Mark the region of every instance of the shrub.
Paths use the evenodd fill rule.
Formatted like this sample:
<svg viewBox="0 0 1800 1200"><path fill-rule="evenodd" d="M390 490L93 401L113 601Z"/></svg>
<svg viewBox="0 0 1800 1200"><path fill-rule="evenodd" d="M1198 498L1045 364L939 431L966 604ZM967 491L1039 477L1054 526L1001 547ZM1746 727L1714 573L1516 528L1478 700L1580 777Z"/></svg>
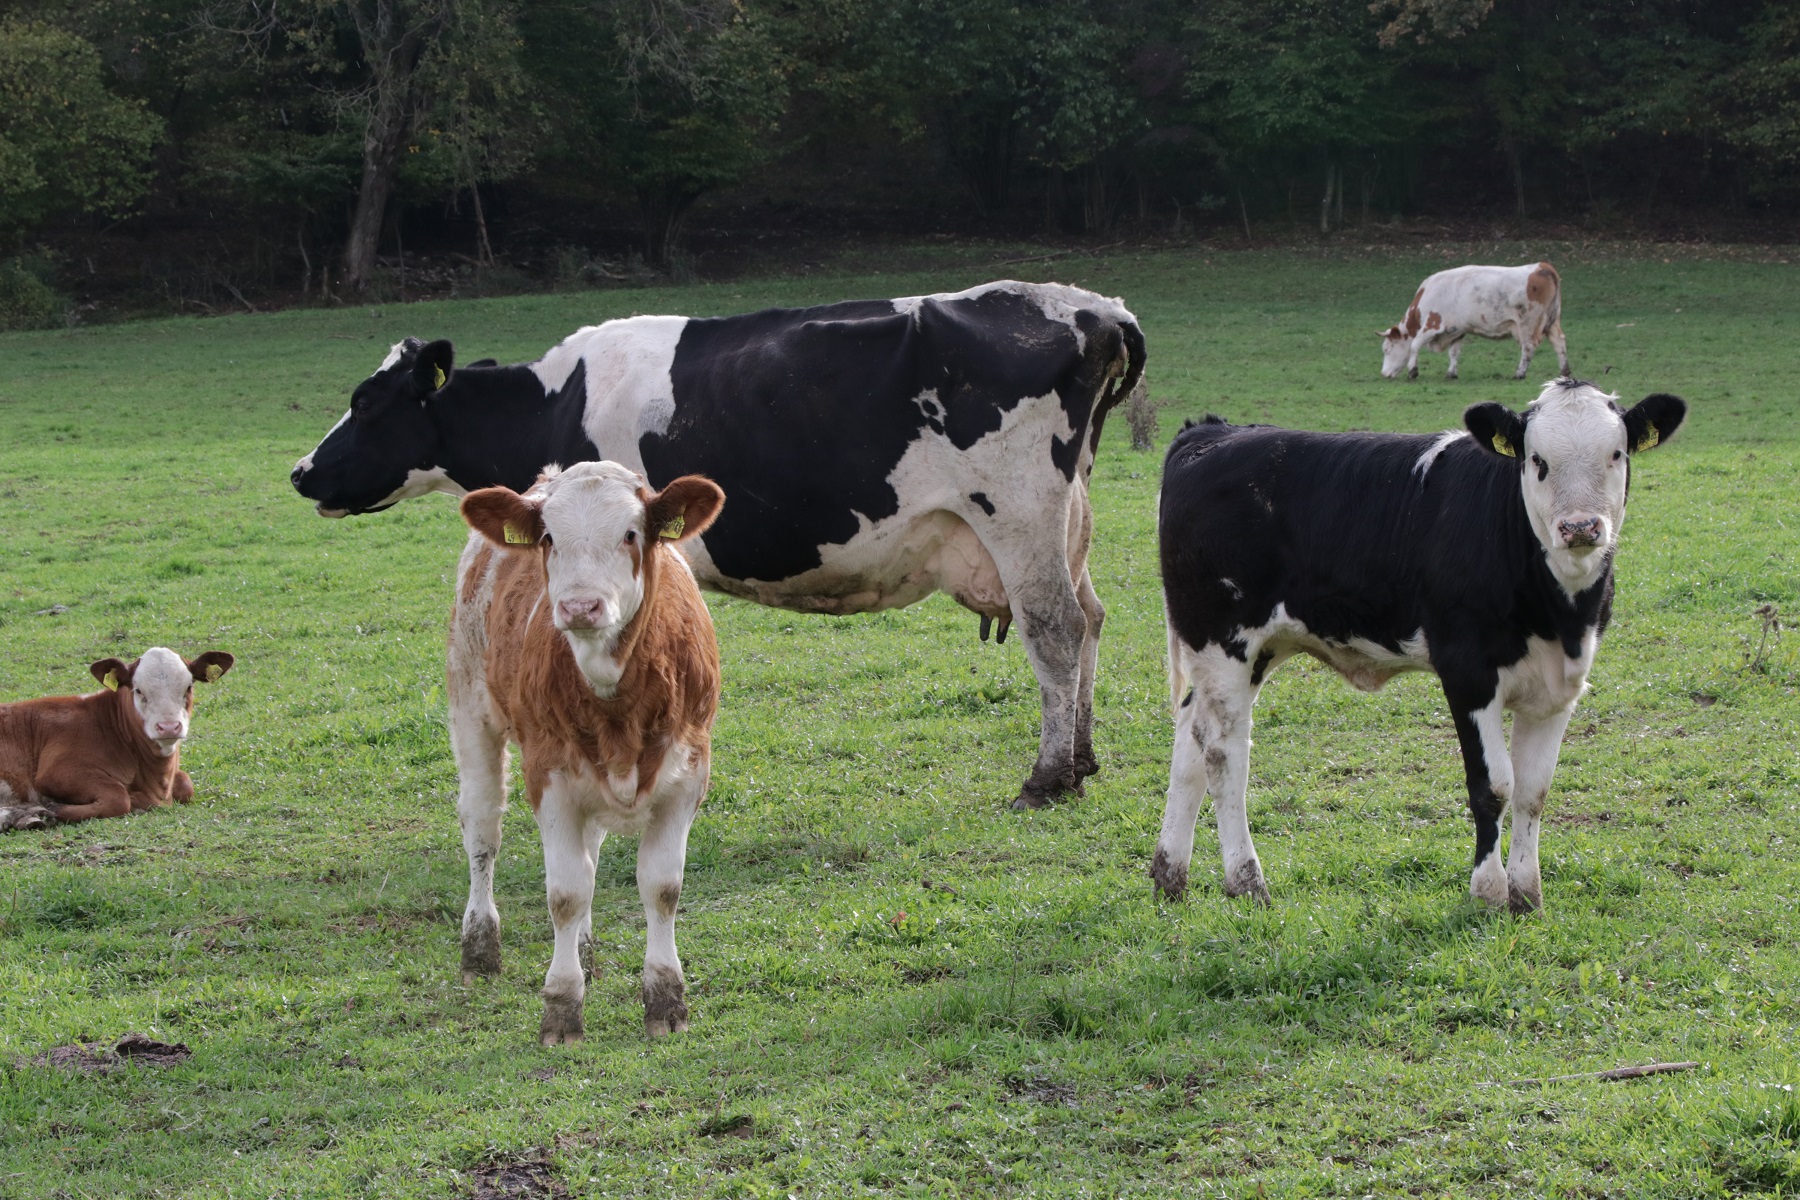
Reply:
<svg viewBox="0 0 1800 1200"><path fill-rule="evenodd" d="M16 258L0 263L0 330L16 330L49 328L62 324L68 305L45 281Z"/></svg>

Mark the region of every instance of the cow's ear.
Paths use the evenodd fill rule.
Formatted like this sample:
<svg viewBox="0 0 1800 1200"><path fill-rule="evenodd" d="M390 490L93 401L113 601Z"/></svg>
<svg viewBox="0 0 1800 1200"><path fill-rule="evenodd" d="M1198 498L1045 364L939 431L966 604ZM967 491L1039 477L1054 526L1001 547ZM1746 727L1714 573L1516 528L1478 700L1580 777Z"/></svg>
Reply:
<svg viewBox="0 0 1800 1200"><path fill-rule="evenodd" d="M1647 396L1623 415L1627 436L1627 446L1632 453L1640 453L1654 448L1674 434L1682 424L1687 413L1687 405L1680 397L1670 394L1658 393Z"/></svg>
<svg viewBox="0 0 1800 1200"><path fill-rule="evenodd" d="M681 542L700 534L715 520L726 499L721 488L710 479L696 474L677 478L660 492L646 500L646 532L653 537Z"/></svg>
<svg viewBox="0 0 1800 1200"><path fill-rule="evenodd" d="M187 665L194 679L199 682L215 682L234 665L235 659L232 654L220 651L208 651L188 661Z"/></svg>
<svg viewBox="0 0 1800 1200"><path fill-rule="evenodd" d="M500 548L530 547L539 544L545 533L541 505L505 487L491 487L472 492L461 500L461 512L468 525Z"/></svg>
<svg viewBox="0 0 1800 1200"><path fill-rule="evenodd" d="M118 658L106 658L90 664L90 672L97 681L110 690L115 690L130 683L135 665L128 665Z"/></svg>
<svg viewBox="0 0 1800 1200"><path fill-rule="evenodd" d="M437 391L447 383L454 370L454 350L451 342L447 340L437 340L422 346L415 357L412 374L415 391L421 396Z"/></svg>
<svg viewBox="0 0 1800 1200"><path fill-rule="evenodd" d="M1487 402L1471 406L1464 412L1464 423L1478 445L1491 453L1514 459L1522 458L1524 451L1525 422L1522 417L1502 404Z"/></svg>

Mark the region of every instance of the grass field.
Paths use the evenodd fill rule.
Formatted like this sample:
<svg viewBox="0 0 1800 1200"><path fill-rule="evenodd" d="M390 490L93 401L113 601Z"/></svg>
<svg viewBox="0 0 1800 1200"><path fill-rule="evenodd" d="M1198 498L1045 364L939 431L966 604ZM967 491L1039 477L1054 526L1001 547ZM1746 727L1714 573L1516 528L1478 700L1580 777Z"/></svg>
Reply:
<svg viewBox="0 0 1800 1200"><path fill-rule="evenodd" d="M201 696L185 760L199 792L191 807L0 839L0 1197L1553 1195L1689 1197L1800 1192L1800 633L1760 642L1759 605L1800 616L1799 290L1777 254L1493 245L1428 251L1174 252L991 267L991 251L940 250L914 272L161 322L0 337L0 701L90 689L87 662L156 645L232 650L239 666ZM579 324L644 310L698 313L959 288L1000 273L1059 278L1125 297L1146 329L1164 436L1201 411L1322 429L1441 430L1475 400L1528 401L1508 345L1473 345L1454 384L1430 354L1415 384L1381 382L1377 338L1427 271L1453 261L1556 261L1575 367L1632 399L1667 389L1693 404L1686 432L1637 464L1614 624L1565 747L1544 833L1545 912L1525 919L1476 911L1465 897L1471 838L1454 735L1433 679L1405 677L1371 698L1304 662L1276 673L1259 708L1250 809L1275 902L1265 911L1223 897L1208 812L1187 901L1158 907L1144 873L1159 823L1170 747L1152 513L1160 455L1130 452L1122 419L1108 426L1094 478L1097 586L1109 609L1097 692L1099 775L1083 799L1038 813L1005 809L1036 748L1037 695L1019 642L980 644L974 617L940 597L909 610L849 619L797 616L712 597L726 671L711 795L694 829L679 933L695 1022L687 1036L647 1045L636 995L643 931L630 840L603 847L595 905L599 961L582 1045L545 1051L534 1044L549 937L536 832L522 798L509 814L499 882L506 968L500 981L459 986L456 933L466 889L441 688L442 636L462 529L454 504L435 497L361 520L321 521L285 479L400 335L455 338L461 357L531 358ZM190 1061L87 1078L29 1063L52 1047L131 1031L189 1044ZM1660 1060L1697 1060L1700 1069L1641 1081L1486 1086Z"/></svg>

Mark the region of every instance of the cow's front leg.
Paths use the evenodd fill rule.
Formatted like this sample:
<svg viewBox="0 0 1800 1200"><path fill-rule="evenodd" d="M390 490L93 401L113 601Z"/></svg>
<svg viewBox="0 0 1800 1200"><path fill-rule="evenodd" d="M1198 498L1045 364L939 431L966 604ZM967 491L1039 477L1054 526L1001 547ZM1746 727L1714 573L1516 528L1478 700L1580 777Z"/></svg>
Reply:
<svg viewBox="0 0 1800 1200"><path fill-rule="evenodd" d="M1247 768L1251 726L1250 711L1257 690L1251 667L1212 645L1196 653L1172 637L1172 652L1183 656L1182 668L1193 689L1178 703L1173 755L1163 825L1150 870L1157 891L1174 898L1182 894L1188 881L1198 813L1205 795L1211 791L1224 869L1225 892L1232 896L1248 895L1266 905L1270 895L1247 824Z"/></svg>
<svg viewBox="0 0 1800 1200"><path fill-rule="evenodd" d="M1457 379L1459 375L1459 366L1463 345L1462 339L1458 338L1447 346L1448 366L1446 377L1451 380Z"/></svg>
<svg viewBox="0 0 1800 1200"><path fill-rule="evenodd" d="M1457 732L1464 761L1469 807L1474 824L1475 846L1470 893L1493 907L1504 907L1508 901L1507 879L1498 848L1500 819L1513 792L1513 771L1505 743L1503 713L1495 679L1483 699L1480 687L1452 687L1447 681L1445 691Z"/></svg>
<svg viewBox="0 0 1800 1200"><path fill-rule="evenodd" d="M495 976L501 972L499 918L493 895L494 871L502 836L502 821L506 806L506 747L504 735L490 726L480 706L453 695L450 727L452 746L459 773L458 816L469 867L469 890L461 931L461 968L465 986L480 976Z"/></svg>
<svg viewBox="0 0 1800 1200"><path fill-rule="evenodd" d="M95 771L79 769L63 769L45 773L34 781L34 789L43 799L57 822L74 823L86 820L124 816L132 810L132 798L128 789L110 777Z"/></svg>
<svg viewBox="0 0 1800 1200"><path fill-rule="evenodd" d="M688 833L707 780L707 767L703 761L688 793L667 802L644 833L638 850L637 881L646 916L647 936L642 988L646 1035L652 1039L688 1029L689 1011L685 1001L685 980L674 937L674 925L683 884Z"/></svg>
<svg viewBox="0 0 1800 1200"><path fill-rule="evenodd" d="M988 547L1001 575L1002 584L1018 617L1027 655L1040 688L1042 714L1039 751L1035 767L1012 804L1016 809L1044 807L1062 793L1081 790L1074 755L1082 651L1090 623L1076 595L1062 530L1049 545Z"/></svg>
<svg viewBox="0 0 1800 1200"><path fill-rule="evenodd" d="M598 844L587 828L593 819L583 809L568 778L560 771L552 771L537 806L537 819L544 852L547 902L554 929L554 953L543 984L544 1011L539 1036L544 1046L579 1041L584 1035L583 1012L585 981L580 954L580 934L590 925L596 863L588 848Z"/></svg>
<svg viewBox="0 0 1800 1200"><path fill-rule="evenodd" d="M1093 697L1097 668L1098 643L1105 618L1105 610L1093 586L1090 572L1084 568L1077 586L1077 597L1086 619L1086 629L1081 648L1074 742L1074 757L1075 771L1078 779L1097 774L1100 768L1093 747Z"/></svg>
<svg viewBox="0 0 1800 1200"><path fill-rule="evenodd" d="M1506 870L1509 905L1514 913L1532 912L1542 907L1542 891L1538 855L1538 841L1543 810L1560 753L1563 735L1574 711L1572 707L1542 720L1533 720L1515 712L1512 733L1511 761L1513 768L1513 790L1511 806L1511 841Z"/></svg>
<svg viewBox="0 0 1800 1200"><path fill-rule="evenodd" d="M592 906L582 916L577 942L584 980L591 982L594 974L594 962L592 926ZM588 858L597 864L599 851L606 837L606 830L595 821L587 824L585 852Z"/></svg>

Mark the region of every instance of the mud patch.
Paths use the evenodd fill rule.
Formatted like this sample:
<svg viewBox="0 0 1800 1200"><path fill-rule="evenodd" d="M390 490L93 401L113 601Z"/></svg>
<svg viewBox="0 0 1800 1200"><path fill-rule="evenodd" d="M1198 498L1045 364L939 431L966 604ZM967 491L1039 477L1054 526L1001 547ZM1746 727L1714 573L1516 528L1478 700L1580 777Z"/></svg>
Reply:
<svg viewBox="0 0 1800 1200"><path fill-rule="evenodd" d="M525 1162L488 1164L476 1167L471 1173L475 1181L474 1200L535 1200L539 1198L568 1196L567 1189L547 1162Z"/></svg>
<svg viewBox="0 0 1800 1200"><path fill-rule="evenodd" d="M702 1123L698 1130L699 1136L714 1137L750 1138L754 1127L754 1118L748 1114L727 1115L715 1116Z"/></svg>
<svg viewBox="0 0 1800 1200"><path fill-rule="evenodd" d="M185 1061L193 1056L188 1045L160 1042L138 1033L127 1033L109 1048L100 1043L79 1043L57 1047L23 1062L27 1065L77 1071L86 1074L106 1075L131 1065L166 1066Z"/></svg>
<svg viewBox="0 0 1800 1200"><path fill-rule="evenodd" d="M1015 1097L1044 1105L1077 1108L1076 1089L1073 1085L1055 1082L1044 1077L1031 1077L1008 1080L1008 1086Z"/></svg>

